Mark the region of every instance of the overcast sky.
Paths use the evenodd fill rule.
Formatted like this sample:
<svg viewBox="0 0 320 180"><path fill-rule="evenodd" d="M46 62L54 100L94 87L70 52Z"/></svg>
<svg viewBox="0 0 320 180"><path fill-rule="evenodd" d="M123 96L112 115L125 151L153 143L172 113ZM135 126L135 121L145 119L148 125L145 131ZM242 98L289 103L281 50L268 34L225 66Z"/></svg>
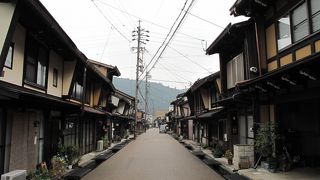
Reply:
<svg viewBox="0 0 320 180"><path fill-rule="evenodd" d="M140 17L142 28L149 30L150 41L145 45L147 51L144 56L144 63L148 64L152 57L163 41L171 26L180 12L186 0L74 0L41 0L41 1L79 48L88 58L118 67L121 73L121 78L126 78L135 79L136 61L136 54L131 50L137 43L131 41L132 32L137 26ZM157 63L154 69L151 70L151 81L156 82L160 82L168 86L181 89L190 87L191 84L198 79L206 76L219 70L218 55L206 56L204 51L222 31L231 21L233 23L245 20L244 18L236 18L229 15L229 9L236 0L196 0L190 12L168 48Z"/></svg>

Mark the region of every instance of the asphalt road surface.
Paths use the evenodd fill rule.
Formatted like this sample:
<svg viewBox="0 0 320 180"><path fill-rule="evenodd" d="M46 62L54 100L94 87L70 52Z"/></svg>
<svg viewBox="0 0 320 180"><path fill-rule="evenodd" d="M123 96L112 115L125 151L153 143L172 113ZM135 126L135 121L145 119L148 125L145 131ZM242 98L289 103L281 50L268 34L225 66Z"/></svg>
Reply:
<svg viewBox="0 0 320 180"><path fill-rule="evenodd" d="M159 129L149 129L147 132L141 135L135 140L130 143L109 159L88 174L82 179L87 180L210 180L208 179L217 180L223 179L222 177L211 169L200 160L194 156L185 148L170 136L167 134L159 134Z"/></svg>

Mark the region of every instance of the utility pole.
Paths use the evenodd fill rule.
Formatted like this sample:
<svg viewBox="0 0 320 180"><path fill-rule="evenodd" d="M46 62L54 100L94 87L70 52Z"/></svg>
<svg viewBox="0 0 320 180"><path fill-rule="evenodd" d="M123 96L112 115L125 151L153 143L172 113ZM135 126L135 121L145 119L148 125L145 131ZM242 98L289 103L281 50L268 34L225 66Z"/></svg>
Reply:
<svg viewBox="0 0 320 180"><path fill-rule="evenodd" d="M141 28L141 20L139 20L137 29L133 31L133 37L132 41L137 40L137 47L132 48L134 49L137 48L137 55L136 74L136 78L135 97L135 113L134 132L134 139L136 138L137 132L137 121L138 107L139 99L138 95L139 89L139 72L142 72L143 70L143 60L141 56L140 58L140 55L144 49L145 48L141 47L141 44L146 44L145 41L150 41L144 37L150 37L144 33L149 33L149 31L147 31Z"/></svg>
<svg viewBox="0 0 320 180"><path fill-rule="evenodd" d="M145 88L145 109L146 119L147 121L147 116L149 113L149 102L148 104L149 98L149 88L148 79L152 77L150 76L148 71L146 69L146 73Z"/></svg>

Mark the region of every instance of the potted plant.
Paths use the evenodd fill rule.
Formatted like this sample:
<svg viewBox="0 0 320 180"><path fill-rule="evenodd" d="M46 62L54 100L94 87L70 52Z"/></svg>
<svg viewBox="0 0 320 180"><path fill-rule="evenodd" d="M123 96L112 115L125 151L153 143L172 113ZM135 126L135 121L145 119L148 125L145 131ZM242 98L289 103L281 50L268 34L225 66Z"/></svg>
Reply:
<svg viewBox="0 0 320 180"><path fill-rule="evenodd" d="M258 130L257 131L255 138L255 144L254 144L256 152L260 154L261 157L265 158L267 162L266 162L264 166L268 168L269 170L274 171L277 167L277 162L275 152L275 142L278 138L279 140L279 135L277 132L276 124L268 123L260 123L259 126L260 126Z"/></svg>
<svg viewBox="0 0 320 180"><path fill-rule="evenodd" d="M101 138L101 139L103 142L103 149L107 149L108 148L110 144L109 143L108 137L106 135Z"/></svg>
<svg viewBox="0 0 320 180"><path fill-rule="evenodd" d="M121 137L118 135L117 134L114 138L115 143L116 142L120 142L121 141Z"/></svg>
<svg viewBox="0 0 320 180"><path fill-rule="evenodd" d="M124 130L124 138L127 139L129 138L129 131L128 130Z"/></svg>
<svg viewBox="0 0 320 180"><path fill-rule="evenodd" d="M224 157L228 160L228 164L231 165L233 164L232 158L233 160L233 155L231 151L231 150L228 149L228 151L227 149L224 155Z"/></svg>
<svg viewBox="0 0 320 180"><path fill-rule="evenodd" d="M64 157L66 162L69 166L68 165L69 169L71 165L71 168L78 156L78 150L75 146L71 145L61 145L58 150L60 156Z"/></svg>
<svg viewBox="0 0 320 180"><path fill-rule="evenodd" d="M54 156L53 158L52 156L51 163L51 175L56 179L62 179L63 176L66 170L67 164L67 163L64 158L65 157L58 156Z"/></svg>
<svg viewBox="0 0 320 180"><path fill-rule="evenodd" d="M224 152L224 148L221 142L218 142L216 146L213 150L213 156L216 158L221 158L223 156Z"/></svg>
<svg viewBox="0 0 320 180"><path fill-rule="evenodd" d="M27 179L36 180L49 180L51 179L50 174L50 173L47 167L46 162L41 162L41 163L37 165L36 170L35 170L29 174L29 178Z"/></svg>

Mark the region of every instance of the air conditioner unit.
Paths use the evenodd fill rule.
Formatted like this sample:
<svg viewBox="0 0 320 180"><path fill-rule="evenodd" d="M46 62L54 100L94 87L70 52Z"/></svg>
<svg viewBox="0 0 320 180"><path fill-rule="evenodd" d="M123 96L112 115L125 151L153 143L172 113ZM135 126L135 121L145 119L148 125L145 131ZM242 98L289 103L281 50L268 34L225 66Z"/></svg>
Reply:
<svg viewBox="0 0 320 180"><path fill-rule="evenodd" d="M1 180L25 180L27 175L27 171L25 170L13 170L15 171L11 171L5 174L2 174L1 176Z"/></svg>
<svg viewBox="0 0 320 180"><path fill-rule="evenodd" d="M103 151L103 140L99 140L98 142L97 140L97 151Z"/></svg>

